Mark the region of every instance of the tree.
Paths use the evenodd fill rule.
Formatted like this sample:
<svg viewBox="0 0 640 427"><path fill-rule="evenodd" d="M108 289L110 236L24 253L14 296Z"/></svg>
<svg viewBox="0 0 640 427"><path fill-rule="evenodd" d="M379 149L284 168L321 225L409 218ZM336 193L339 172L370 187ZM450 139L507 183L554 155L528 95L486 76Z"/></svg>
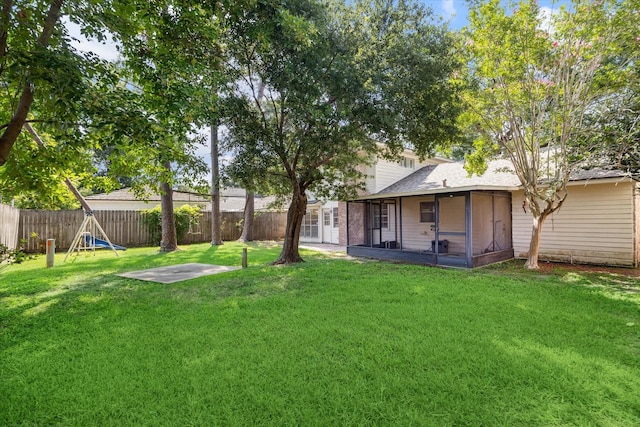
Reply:
<svg viewBox="0 0 640 427"><path fill-rule="evenodd" d="M84 110L92 85L96 82L115 78L106 62L89 53L78 52L71 45L68 33L60 18L65 14L73 20L84 19L94 1L55 0L35 1L12 0L3 2L0 14L0 79L3 89L0 94L0 192L3 197L15 199L24 206L48 208L72 207L73 201L62 182L64 177L96 186L96 181L92 179L91 146L87 139L87 122ZM40 148L23 130L24 123L32 123L44 138L46 145ZM112 1L101 2L108 8Z"/></svg>
<svg viewBox="0 0 640 427"><path fill-rule="evenodd" d="M143 184L160 190L163 217L161 251L177 250L177 241L173 214L172 187L179 181L193 183L203 176L205 163L195 155L196 148L202 141L195 128L210 118L210 109L205 107L216 95L219 83L218 30L216 5L203 2L196 4L189 1L167 0L122 2L130 7L125 15L112 16L111 27L118 35L124 55L124 65L135 88L123 88L130 92L125 95L139 99L138 117L144 122L139 124L145 132L134 132L135 138L125 136L124 141L114 141L108 146L116 146L126 153L127 157L119 157L117 152L109 158L111 167L121 175L141 177L137 185ZM148 139L141 146L139 137L142 133Z"/></svg>
<svg viewBox="0 0 640 427"><path fill-rule="evenodd" d="M608 89L595 84L600 68L609 53L612 39L616 37L616 31L610 27L612 10L604 3L575 3L572 10L562 9L545 24L535 1L520 2L510 13L498 0L476 3L470 10L470 26L466 32L463 50L467 55L470 87L464 98L469 109L462 119L477 136L475 153L466 157L470 172L483 172L485 156L499 153L512 162L514 171L523 186L525 201L532 215L532 235L526 266L531 269L538 269L538 252L542 227L546 218L561 207L568 194L567 185L572 171L583 164L585 157L594 147L579 146L580 135L585 131L584 115L607 94Z"/></svg>
<svg viewBox="0 0 640 427"><path fill-rule="evenodd" d="M55 52L54 49L49 49L52 36L58 25L61 12L62 0L51 0L47 5L47 12L43 15L41 10L36 9L30 11L26 4L22 5L13 5L11 1L4 1L0 19L0 78L7 86L11 83L18 96L7 103L12 107L9 119L4 125L0 139L0 166L4 165L8 158L11 150L21 132L35 98L35 91L38 77L45 82L49 76L47 72L52 70L42 69L43 59L57 59L69 53L62 44L62 52ZM19 69L11 76L12 69L16 64ZM37 14L37 18L30 18L29 13ZM21 30L21 26L27 27Z"/></svg>
<svg viewBox="0 0 640 427"><path fill-rule="evenodd" d="M212 238L211 245L222 245L220 205L220 190L219 167L219 150L218 129L218 125L211 125L211 160L212 164L211 169L212 173L211 186L212 214Z"/></svg>
<svg viewBox="0 0 640 427"><path fill-rule="evenodd" d="M225 124L229 127L231 144L236 156L231 166L243 171L245 175L257 177L273 194L290 197L283 249L276 263L293 263L302 261L298 251L300 228L307 204L307 190L319 197L346 199L362 187L361 165L377 153L393 158L406 145L411 145L421 155L429 154L440 144L446 144L455 133L455 89L447 82L456 64L450 55L451 39L445 30L429 24L429 12L419 5L393 1L356 2L349 5L302 0L284 3L274 0L260 3L228 30L226 43L233 60L229 64L239 78L225 93ZM258 89L264 84L264 102Z"/></svg>
<svg viewBox="0 0 640 427"><path fill-rule="evenodd" d="M0 18L0 80L5 88L0 95L0 155L2 195L29 201L33 206L51 207L63 205L67 196L60 177L70 177L90 187L113 188L112 176L91 179L97 168L91 161L93 150L109 152L109 164L116 163L115 170L138 177L150 152L145 148L159 139L157 124L163 113L146 105L146 111L140 107L143 96L138 90L123 86L122 68L116 68L92 54L78 52L71 45L67 30L60 17L64 15L72 22L79 24L84 34L103 40L105 31L109 29L117 40L130 42L143 33L140 28L147 28L153 14L144 15L153 7L138 10L138 6L150 3L121 0L96 1L58 0L30 2L18 0L4 2ZM34 123L48 144L38 148L29 137L20 133L25 122ZM127 50L126 54L139 59L145 51ZM156 7L172 8L171 1L153 2ZM156 183L157 174L147 181ZM166 45L177 44L173 38ZM125 144L118 136L126 138ZM160 170L163 162L155 169ZM113 145L99 145L108 142Z"/></svg>
<svg viewBox="0 0 640 427"><path fill-rule="evenodd" d="M243 213L243 226L241 235L238 241L245 242L249 242L254 240L254 226L255 204L255 194L251 189L246 189L245 202Z"/></svg>
<svg viewBox="0 0 640 427"><path fill-rule="evenodd" d="M599 143L599 150L595 150L589 161L588 166L622 170L635 179L640 181L640 62L640 37L637 32L640 25L640 2L636 0L627 0L620 3L611 22L611 28L615 28L616 37L613 41L612 53L603 65L608 71L599 75L596 84L610 89L610 93L601 99L594 108L590 108L585 114L585 121L588 132L583 137L584 146L593 145L594 141Z"/></svg>

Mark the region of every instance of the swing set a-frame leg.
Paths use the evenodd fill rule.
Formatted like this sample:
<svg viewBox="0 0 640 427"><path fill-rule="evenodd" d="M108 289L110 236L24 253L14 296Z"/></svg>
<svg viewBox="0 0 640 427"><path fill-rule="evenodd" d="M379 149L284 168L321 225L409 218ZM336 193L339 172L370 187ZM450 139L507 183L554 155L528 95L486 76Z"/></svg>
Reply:
<svg viewBox="0 0 640 427"><path fill-rule="evenodd" d="M100 225L91 212L87 212L85 218L73 240L71 245L63 261L64 263L70 254L77 250L79 253L80 249L80 245L84 243L85 235L90 227L96 227L104 238L117 257L119 257L116 249ZM95 252L95 240L96 236L90 233L90 240L89 238L90 245L87 249Z"/></svg>

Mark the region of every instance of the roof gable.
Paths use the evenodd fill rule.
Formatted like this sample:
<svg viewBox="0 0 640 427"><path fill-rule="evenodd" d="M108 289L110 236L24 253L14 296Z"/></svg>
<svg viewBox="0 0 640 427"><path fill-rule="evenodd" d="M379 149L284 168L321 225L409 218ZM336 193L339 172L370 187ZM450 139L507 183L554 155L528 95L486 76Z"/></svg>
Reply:
<svg viewBox="0 0 640 427"><path fill-rule="evenodd" d="M404 195L432 194L453 191L478 190L515 190L521 187L520 181L513 170L512 164L509 160L501 159L488 162L486 173L479 175L469 175L465 169L463 161L426 166L372 195L362 197L362 199L373 197L377 198ZM610 178L623 178L627 176L623 171L617 170L590 169L586 170L578 170L571 174L570 181L585 181Z"/></svg>

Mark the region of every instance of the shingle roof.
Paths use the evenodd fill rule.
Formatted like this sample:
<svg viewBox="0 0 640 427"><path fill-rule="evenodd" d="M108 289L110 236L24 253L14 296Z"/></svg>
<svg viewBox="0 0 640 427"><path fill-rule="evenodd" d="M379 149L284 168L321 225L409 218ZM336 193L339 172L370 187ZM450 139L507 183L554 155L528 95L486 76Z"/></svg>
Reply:
<svg viewBox="0 0 640 427"><path fill-rule="evenodd" d="M153 201L160 201L160 195L153 193L149 193L146 198L138 199L130 188L124 188L122 189L116 190L109 193L103 193L91 195L84 198L87 200L96 200L119 201L134 201L138 200ZM196 193L183 192L173 190L173 201L181 201L205 203L209 200Z"/></svg>
<svg viewBox="0 0 640 427"><path fill-rule="evenodd" d="M107 193L103 193L86 196L85 200L120 201L135 201L139 200L151 202L160 202L160 195L153 193L149 193L145 199L137 199L131 188L124 188ZM243 211L245 203L245 189L231 188L231 189L221 189L220 205L221 211ZM204 197L196 193L178 191L174 190L173 195L174 202L207 203L211 201L209 197ZM255 210L266 210L275 199L274 197L256 197L254 202Z"/></svg>
<svg viewBox="0 0 640 427"><path fill-rule="evenodd" d="M412 174L400 180L377 193L376 196L382 196L396 194L423 194L450 191L454 189L459 190L464 188L511 189L518 187L519 183L518 179L513 172L508 172L501 170L510 168L510 162L503 160L497 160L489 163L487 170L483 175L470 177L465 169L463 162L457 162L426 166L418 170Z"/></svg>
<svg viewBox="0 0 640 427"><path fill-rule="evenodd" d="M425 166L412 174L398 181L375 194L361 197L361 199L389 197L401 195L415 195L441 193L452 191L479 190L515 190L521 186L519 180L513 171L512 162L503 159L489 162L486 172L482 175L476 175L470 176L464 168L464 161ZM624 172L617 170L590 169L577 171L571 174L571 181L580 181L610 178L618 178L627 176Z"/></svg>
<svg viewBox="0 0 640 427"><path fill-rule="evenodd" d="M613 170L597 169L593 169L585 169L572 172L570 177L571 181L577 181L598 179L627 177L630 175L620 170Z"/></svg>

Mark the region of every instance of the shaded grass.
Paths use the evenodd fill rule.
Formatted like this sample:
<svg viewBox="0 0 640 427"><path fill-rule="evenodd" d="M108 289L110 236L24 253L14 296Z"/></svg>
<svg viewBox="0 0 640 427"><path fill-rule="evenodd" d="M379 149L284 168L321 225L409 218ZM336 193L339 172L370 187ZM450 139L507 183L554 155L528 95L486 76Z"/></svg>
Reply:
<svg viewBox="0 0 640 427"><path fill-rule="evenodd" d="M270 267L280 248L251 245L248 269L166 285L116 277L113 273L187 262L240 265L241 244L228 243L223 246L192 245L177 253L159 255L154 249L133 249L118 258L106 253L45 269L43 258L9 269L0 278L0 415L1 425L292 425L640 425L640 299L628 289L637 289L638 279L603 273L561 271L525 272L517 262L472 272L367 261L351 261L303 251L306 264Z"/></svg>

